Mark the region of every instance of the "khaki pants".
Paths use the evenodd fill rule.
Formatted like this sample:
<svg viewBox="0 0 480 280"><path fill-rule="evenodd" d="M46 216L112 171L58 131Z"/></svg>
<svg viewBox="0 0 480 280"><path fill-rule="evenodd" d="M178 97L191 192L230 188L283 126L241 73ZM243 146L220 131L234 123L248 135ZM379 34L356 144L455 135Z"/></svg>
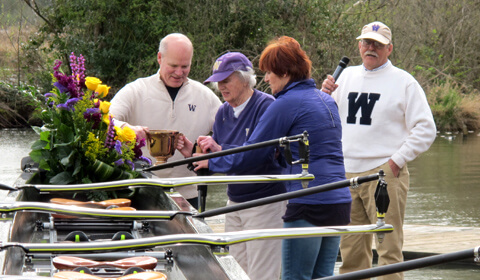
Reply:
<svg viewBox="0 0 480 280"><path fill-rule="evenodd" d="M409 188L409 173L406 165L400 170L399 177L395 178L387 162L381 166L370 171L359 173L347 173L345 177L349 178L377 173L380 169L384 170L390 202L385 218L385 223L393 225L394 229L393 233L386 233L382 244L375 238L377 252L379 256L378 262L378 266L396 263L403 261L403 255L402 251L403 243L403 226L408 188ZM372 250L372 243L374 234L368 234L364 235L346 235L342 237L340 246L343 265L340 268L340 273L345 273L364 269L371 268L373 255ZM352 196L351 225L376 224L377 219L374 195L376 189L377 181L372 181L360 185L357 189L350 188ZM376 279L390 280L403 279L403 273L396 273L379 277Z"/></svg>
<svg viewBox="0 0 480 280"><path fill-rule="evenodd" d="M281 240L256 240L232 245L230 245L230 253L237 261L247 274L253 280L275 280L279 279L281 270L281 256L282 252ZM283 222L282 217L286 210L286 201L283 201L233 212L226 214L225 231L227 232L245 230L276 228L283 228ZM226 205L235 205L236 203L229 200Z"/></svg>

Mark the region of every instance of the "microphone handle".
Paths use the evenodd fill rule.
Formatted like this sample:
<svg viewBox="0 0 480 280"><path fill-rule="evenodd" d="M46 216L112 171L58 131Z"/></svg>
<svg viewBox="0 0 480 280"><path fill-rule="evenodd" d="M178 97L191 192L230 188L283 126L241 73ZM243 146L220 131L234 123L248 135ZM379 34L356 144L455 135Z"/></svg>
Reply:
<svg viewBox="0 0 480 280"><path fill-rule="evenodd" d="M344 69L344 67L341 67L339 64L333 74L334 75L332 75L335 81L336 82L338 78Z"/></svg>

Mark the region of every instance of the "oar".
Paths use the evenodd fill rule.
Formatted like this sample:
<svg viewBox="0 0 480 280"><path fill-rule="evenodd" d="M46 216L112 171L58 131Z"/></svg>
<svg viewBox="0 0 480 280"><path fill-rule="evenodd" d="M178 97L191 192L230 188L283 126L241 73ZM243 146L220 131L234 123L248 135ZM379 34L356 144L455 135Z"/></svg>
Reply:
<svg viewBox="0 0 480 280"><path fill-rule="evenodd" d="M378 226L374 225L347 226L313 227L247 230L243 231L220 233L195 234L193 233L177 234L157 236L138 239L131 239L115 241L90 242L68 243L30 243L0 242L0 249L3 250L12 247L18 247L28 253L60 253L101 252L147 249L159 246L173 246L179 244L193 244L217 246L226 246L253 240L303 238L325 236L336 236L350 234L358 234L387 233L393 231L393 227L387 224L382 226Z"/></svg>
<svg viewBox="0 0 480 280"><path fill-rule="evenodd" d="M198 161L209 159L213 158L256 149L272 146L278 145L283 146L291 142L300 141L306 141L308 134L306 131L302 134L295 135L283 137L253 144L238 147L217 152L210 153L200 156L188 158L181 160L160 164L143 169L143 171L151 171L174 167L177 166L192 163ZM303 163L303 161L309 159L299 159L301 160L295 163Z"/></svg>
<svg viewBox="0 0 480 280"><path fill-rule="evenodd" d="M236 211L259 206L267 204L299 197L316 193L323 192L335 189L351 186L356 186L362 183L375 180L379 178L379 173L360 177L356 177L349 179L340 181L333 183L326 184L296 191L280 194L272 196L249 201L229 206L214 209L210 210L194 215L194 217L209 217L228 213Z"/></svg>
<svg viewBox="0 0 480 280"><path fill-rule="evenodd" d="M90 208L77 206L71 206L49 203L21 201L11 203L0 203L0 213L6 213L22 211L39 212L78 216L83 217L108 218L142 219L172 219L176 214L191 215L193 214L191 212L183 211L157 211L147 210L123 211L129 209L135 209L130 207L124 207L105 209Z"/></svg>
<svg viewBox="0 0 480 280"><path fill-rule="evenodd" d="M123 207L127 207L130 206L131 202L129 199L113 199L96 202L97 201L85 201L87 202L68 199L60 198L54 198L50 199L51 204L52 203L64 205L70 205L88 207L103 208L107 208L113 206Z"/></svg>
<svg viewBox="0 0 480 280"><path fill-rule="evenodd" d="M62 271L54 274L54 278L62 279L77 280L167 280L166 275L160 272L150 271L136 273L123 276L116 278L105 278L89 274L72 271Z"/></svg>
<svg viewBox="0 0 480 280"><path fill-rule="evenodd" d="M297 180L306 181L310 181L314 179L313 174L305 174L274 175L251 175L229 176L214 176L200 177L196 176L190 177L168 178L145 178L111 181L107 182L84 184L58 185L52 185L38 184L32 185L28 184L19 186L16 189L33 188L41 192L75 192L84 191L107 190L124 189L126 188L152 186L156 187L169 188L178 187L195 184L204 184L208 185L215 184L234 184L257 183L268 183L278 181L293 181Z"/></svg>
<svg viewBox="0 0 480 280"><path fill-rule="evenodd" d="M400 272L405 271L451 262L473 257L477 264L480 260L480 254L479 250L480 246L477 246L476 248L460 251L432 256L407 261L398 263L380 266L373 268L342 274L340 275L321 278L323 280L344 280L363 279Z"/></svg>
<svg viewBox="0 0 480 280"><path fill-rule="evenodd" d="M79 267L87 267L89 268L103 266L101 267L110 266L124 269L132 267L139 267L145 269L154 269L157 265L157 259L152 257L147 256L143 256L126 258L114 261L96 261L83 258L76 257L70 256L57 256L52 261L53 265L58 269L71 269Z"/></svg>
<svg viewBox="0 0 480 280"><path fill-rule="evenodd" d="M16 191L17 189L13 187L3 184L0 183L0 188L1 190Z"/></svg>

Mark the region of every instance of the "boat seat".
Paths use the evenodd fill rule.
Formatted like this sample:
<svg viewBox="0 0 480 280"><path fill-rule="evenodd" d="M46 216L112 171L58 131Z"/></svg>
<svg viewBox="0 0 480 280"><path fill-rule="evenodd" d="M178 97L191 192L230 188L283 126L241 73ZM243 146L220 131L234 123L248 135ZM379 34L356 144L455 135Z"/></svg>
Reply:
<svg viewBox="0 0 480 280"><path fill-rule="evenodd" d="M87 242L93 240L100 239L104 239L119 240L123 240L134 239L134 237L131 233L124 231L120 231L112 235L108 233L94 234L92 234L90 238L85 232L81 231L73 231L66 236L64 240L66 241L77 242Z"/></svg>
<svg viewBox="0 0 480 280"><path fill-rule="evenodd" d="M82 231L74 231L70 233L65 237L65 241L79 242L83 242L90 241L87 235Z"/></svg>
<svg viewBox="0 0 480 280"><path fill-rule="evenodd" d="M131 233L124 231L120 231L116 233L115 233L113 237L112 236L112 240L121 240L134 239L134 237Z"/></svg>
<svg viewBox="0 0 480 280"><path fill-rule="evenodd" d="M81 267L77 267L72 270L74 271L86 274L93 275L93 273L90 268L83 266L79 266Z"/></svg>
<svg viewBox="0 0 480 280"><path fill-rule="evenodd" d="M130 274L134 274L142 272L145 272L145 269L138 267L131 267L127 269L123 272L123 276L130 275Z"/></svg>

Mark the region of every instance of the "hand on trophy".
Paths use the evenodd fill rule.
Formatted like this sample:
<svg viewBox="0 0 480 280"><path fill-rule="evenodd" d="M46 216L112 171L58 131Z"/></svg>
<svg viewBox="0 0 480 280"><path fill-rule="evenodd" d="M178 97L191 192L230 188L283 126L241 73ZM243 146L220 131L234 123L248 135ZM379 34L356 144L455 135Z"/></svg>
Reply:
<svg viewBox="0 0 480 280"><path fill-rule="evenodd" d="M149 131L149 128L144 126L135 126L127 124L125 125L129 127L135 132L137 139L147 139L147 135Z"/></svg>
<svg viewBox="0 0 480 280"><path fill-rule="evenodd" d="M180 135L178 138L178 140L176 148L185 158L188 158L192 156L192 152L194 144L184 135Z"/></svg>

